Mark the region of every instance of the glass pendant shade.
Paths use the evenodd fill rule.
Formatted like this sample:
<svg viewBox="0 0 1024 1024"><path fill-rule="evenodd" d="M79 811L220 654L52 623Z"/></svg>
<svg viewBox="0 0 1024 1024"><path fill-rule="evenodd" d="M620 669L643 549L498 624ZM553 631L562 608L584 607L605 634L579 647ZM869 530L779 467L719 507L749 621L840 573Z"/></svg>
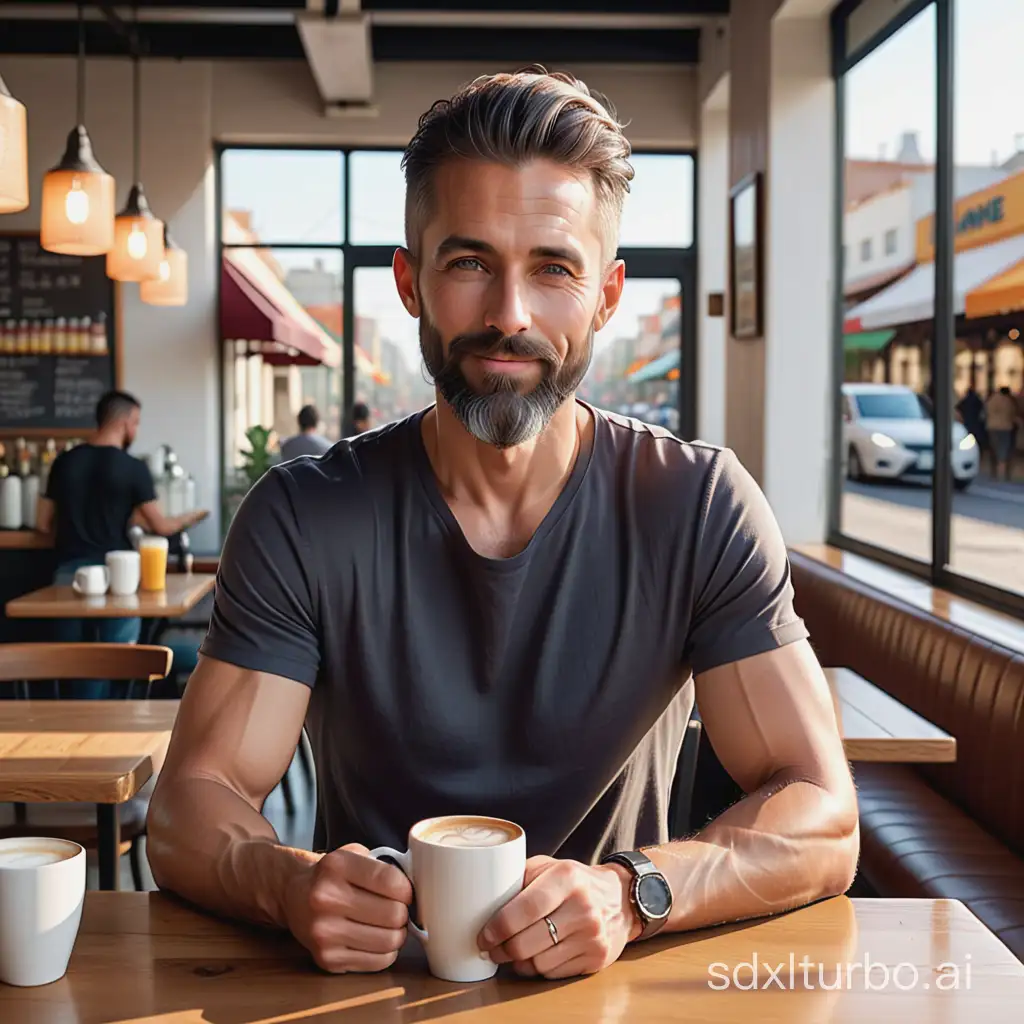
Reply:
<svg viewBox="0 0 1024 1024"><path fill-rule="evenodd" d="M186 252L174 245L165 230L164 238L163 257L160 264L159 275L156 279L142 282L139 291L141 300L145 303L156 306L184 306L188 301L188 261Z"/></svg>
<svg viewBox="0 0 1024 1024"><path fill-rule="evenodd" d="M29 203L27 153L27 120L25 107L10 94L2 78L0 78L0 213L13 213L26 209Z"/></svg>
<svg viewBox="0 0 1024 1024"><path fill-rule="evenodd" d="M135 183L131 190L125 207L117 215L114 228L115 232L114 245L107 253L106 268L107 276L120 282L140 282L157 279L160 274L160 266L164 256L164 224L152 214L141 185Z"/></svg>
<svg viewBox="0 0 1024 1024"><path fill-rule="evenodd" d="M48 172L43 178L40 241L43 249L51 252L82 256L100 255L109 251L114 243L115 184L113 177L106 173L95 159L88 134L84 126L78 125L68 135L66 150L59 164Z"/></svg>

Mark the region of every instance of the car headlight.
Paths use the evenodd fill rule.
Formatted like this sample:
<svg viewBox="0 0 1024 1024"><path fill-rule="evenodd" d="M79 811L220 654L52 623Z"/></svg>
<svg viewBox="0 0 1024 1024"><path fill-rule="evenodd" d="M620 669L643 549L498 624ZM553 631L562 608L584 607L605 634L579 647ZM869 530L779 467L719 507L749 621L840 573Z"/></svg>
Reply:
<svg viewBox="0 0 1024 1024"><path fill-rule="evenodd" d="M882 449L889 449L896 446L896 441L884 434L875 432L871 436L871 440L873 444Z"/></svg>
<svg viewBox="0 0 1024 1024"><path fill-rule="evenodd" d="M966 451L973 449L977 443L974 435L969 433L959 442L959 450Z"/></svg>

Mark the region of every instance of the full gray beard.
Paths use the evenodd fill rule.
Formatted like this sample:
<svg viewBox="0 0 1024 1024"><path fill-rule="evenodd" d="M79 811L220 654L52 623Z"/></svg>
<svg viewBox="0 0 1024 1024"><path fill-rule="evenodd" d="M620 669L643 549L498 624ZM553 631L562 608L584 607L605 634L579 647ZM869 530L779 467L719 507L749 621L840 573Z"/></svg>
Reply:
<svg viewBox="0 0 1024 1024"><path fill-rule="evenodd" d="M427 367L441 395L468 432L482 442L499 449L515 447L535 438L543 431L559 407L573 395L588 370L593 348L593 327L590 331L584 357L558 366L545 358L545 372L541 382L526 392L520 392L515 378L501 374L486 374L483 392L474 389L462 372L459 357L444 359L440 336L426 318L422 316L420 327L421 350ZM532 351L517 350L517 339L495 339L499 348L522 355L534 355ZM481 347L474 345L471 351L484 351Z"/></svg>

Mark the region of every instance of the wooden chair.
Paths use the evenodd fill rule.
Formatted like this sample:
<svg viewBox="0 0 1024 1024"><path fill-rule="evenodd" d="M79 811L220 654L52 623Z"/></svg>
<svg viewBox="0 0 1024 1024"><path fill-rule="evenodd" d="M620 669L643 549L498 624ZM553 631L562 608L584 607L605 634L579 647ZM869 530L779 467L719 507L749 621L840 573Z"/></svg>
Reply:
<svg viewBox="0 0 1024 1024"><path fill-rule="evenodd" d="M27 698L31 690L42 683L84 679L141 682L145 684L147 692L151 684L166 677L171 668L172 652L166 647L126 644L80 643L33 643L29 644L0 644L0 682L19 683L22 698ZM88 849L98 849L99 831L97 808L87 804L33 804L34 820L30 821L26 804L14 804L15 822L11 825L0 825L0 838L45 834L70 839ZM137 891L143 889L138 843L145 834L148 797L140 794L120 806L121 845L118 854L129 852L133 879Z"/></svg>

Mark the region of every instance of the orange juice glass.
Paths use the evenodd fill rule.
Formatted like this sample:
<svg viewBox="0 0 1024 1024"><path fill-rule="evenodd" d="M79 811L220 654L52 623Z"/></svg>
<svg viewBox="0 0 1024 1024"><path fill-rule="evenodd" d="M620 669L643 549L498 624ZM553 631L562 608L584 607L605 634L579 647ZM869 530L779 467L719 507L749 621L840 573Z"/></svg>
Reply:
<svg viewBox="0 0 1024 1024"><path fill-rule="evenodd" d="M140 589L147 591L162 591L166 589L166 576L168 557L168 540L164 537L149 536L141 539L139 543L139 550L141 562L141 572Z"/></svg>

